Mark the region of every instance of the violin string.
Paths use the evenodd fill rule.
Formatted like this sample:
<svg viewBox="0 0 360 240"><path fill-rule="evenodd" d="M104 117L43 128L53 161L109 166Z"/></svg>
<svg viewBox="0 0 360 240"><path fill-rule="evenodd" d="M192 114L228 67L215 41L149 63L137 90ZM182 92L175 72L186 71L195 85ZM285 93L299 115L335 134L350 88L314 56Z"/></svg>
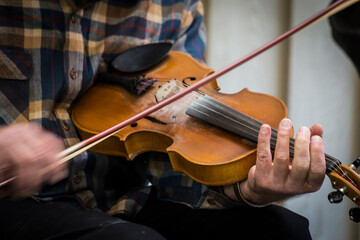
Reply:
<svg viewBox="0 0 360 240"><path fill-rule="evenodd" d="M217 111L195 101L196 104L201 105L201 107L205 108L217 114L221 115L221 116L230 120L234 122L239 126L239 125L244 127L252 133L249 134L253 137L257 137L259 132L260 126L254 125L250 125L239 121L234 118L227 116ZM275 145L276 142L277 130L272 128L271 129L275 136L271 135L271 140L273 143L271 144ZM294 138L290 138L289 148L290 148L292 155L294 152L294 146L295 140ZM183 106L188 107L193 101L190 99L186 99L187 103L181 103ZM203 93L199 93L193 92L190 94L193 94L197 96L201 95L202 97ZM204 114L209 115L204 112L201 113Z"/></svg>
<svg viewBox="0 0 360 240"><path fill-rule="evenodd" d="M335 164L329 164L327 165L332 171L335 170L344 178L356 187L358 186L348 177L346 173L341 167L338 160L334 158L333 158L326 154L325 157L326 162L330 162ZM234 123L235 122L243 126L247 127L248 130L252 130L251 133L253 137L257 137L258 131L258 126L244 124L235 119L230 118ZM289 148L292 153L294 152L294 139L290 138ZM271 135L272 146L273 145L275 145L276 139ZM218 112L213 109L210 111L214 111L218 114L220 114L227 118L229 118L229 117L226 116ZM273 130L277 136L276 130L272 128L272 132ZM202 112L202 114L208 115L210 118L209 114ZM207 106L201 105L205 108ZM198 102L195 104L199 104ZM275 149L275 147L272 148Z"/></svg>
<svg viewBox="0 0 360 240"><path fill-rule="evenodd" d="M239 125L248 129L252 133L250 133L253 137L257 137L260 129L260 126L254 125L249 125L249 123L246 123L240 122L237 120L233 118L227 116L221 113L220 113L213 109L209 109L209 108L203 105L201 106L204 107L211 111L215 112L232 121ZM294 150L295 140L294 138L290 138L289 147L292 154L294 154ZM275 146L277 134L277 130L271 128L271 130L274 134L275 135L271 135L271 140ZM326 161L331 162L337 164L338 160L336 160L328 157L327 156ZM201 104L197 102L196 104Z"/></svg>
<svg viewBox="0 0 360 240"><path fill-rule="evenodd" d="M245 127L246 130L250 130L248 134L252 137L257 137L259 132L260 127L259 126L246 124L236 119L225 115L217 111L202 104L198 102L195 102L195 104L199 105L204 108L208 109L208 110L220 115L225 118L235 123L237 125L235 126L240 126ZM290 142L289 147L293 152L294 149L294 139L290 138ZM276 139L272 134L271 136L271 144L274 145L276 141ZM277 131L275 129L271 128L272 132L276 134L277 134ZM210 115L204 112L201 112L201 113L210 117L212 117ZM201 111L198 109L196 109L196 111ZM244 128L239 128L242 130L244 130Z"/></svg>
<svg viewBox="0 0 360 240"><path fill-rule="evenodd" d="M251 131L251 135L254 137L257 137L260 129L260 126L245 124L233 118L227 116L213 109L209 109L207 106L201 105L203 107L223 116L224 117L229 119L237 124L247 128L247 129ZM339 162L340 161L335 158L327 154L325 154L325 158L326 162L331 163L333 164L328 164L329 167L332 171L338 169L339 172L346 176L345 172L344 171L341 167ZM289 148L292 154L294 154L294 150L295 140L294 138L290 138ZM277 133L276 129L271 128L272 133L273 132L275 136L271 135L271 140L273 143L273 145L275 145ZM200 103L196 101L196 104L200 105ZM194 95L198 95L200 94L194 93ZM190 101L190 98L186 100ZM203 111L202 114L206 114Z"/></svg>
<svg viewBox="0 0 360 240"><path fill-rule="evenodd" d="M256 125L251 125L241 122L234 118L232 118L221 113L202 104L198 102L194 102L197 104L202 106L201 107L207 108L207 109L228 119L240 126L244 127L248 130L250 130L249 134L253 137L257 137L259 132L260 127ZM331 169L331 171L336 171L348 181L352 183L355 187L356 185L347 175L345 171L341 168L339 160L330 156L330 155L325 154L325 160L327 163L328 169ZM271 135L271 144L273 149L275 149L274 145L276 145L276 140L277 132L275 129L271 128L271 129L275 136ZM290 138L289 147L290 153L294 155L294 148L295 140L294 138ZM204 112L200 112L210 117L212 117L210 115Z"/></svg>
<svg viewBox="0 0 360 240"><path fill-rule="evenodd" d="M184 97L185 100L178 103L184 108L188 108L190 104L194 102L198 105L224 117L235 123L237 127L238 126L245 127L246 130L251 132L246 134L257 138L260 128L261 124L257 125L246 123L241 122L234 118L227 116L196 101L194 101L194 97L204 96L204 92L198 91L200 92L191 92L188 97ZM340 164L340 161L333 157L325 153L325 160L327 163L327 168L331 171L335 171L350 182L355 186L357 185L348 177L346 173L342 168ZM277 134L277 130L272 128L271 129L272 132L270 141L271 143L272 149L275 149L277 140L276 141ZM295 144L295 139L290 137L289 148L290 154L294 154ZM175 108L181 111L184 109ZM201 113L208 115L204 112ZM186 88L187 84L186 85L183 83ZM162 78L165 79L170 79L168 78ZM240 128L243 130L245 128ZM195 111L199 111L198 109Z"/></svg>
<svg viewBox="0 0 360 240"><path fill-rule="evenodd" d="M250 135L253 137L257 138L261 124L260 125L260 126L252 124L252 125L248 123L244 123L234 118L225 115L198 102L194 102L197 104L226 118L237 124L237 126L241 126L247 128L245 129L250 130ZM357 185L352 179L348 177L346 173L342 168L340 164L340 161L333 157L327 154L325 154L325 161L328 163L327 166L331 171L335 171L337 172L344 178L356 187L357 187ZM272 128L271 129L274 134L275 135L271 134L271 144L273 149L275 149L277 133L277 130L276 130ZM294 155L294 150L295 140L294 138L290 138L289 147L290 153ZM202 112L202 114L207 114L210 118L209 114Z"/></svg>

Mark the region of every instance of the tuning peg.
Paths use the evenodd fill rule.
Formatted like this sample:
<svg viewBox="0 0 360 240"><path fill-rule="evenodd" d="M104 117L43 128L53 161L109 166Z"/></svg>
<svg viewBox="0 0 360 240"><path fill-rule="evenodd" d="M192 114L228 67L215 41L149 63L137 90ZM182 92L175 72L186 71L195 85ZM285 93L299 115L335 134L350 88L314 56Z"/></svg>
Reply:
<svg viewBox="0 0 360 240"><path fill-rule="evenodd" d="M352 164L351 163L349 167L353 169L355 172L360 166L360 157L358 157Z"/></svg>
<svg viewBox="0 0 360 240"><path fill-rule="evenodd" d="M332 192L328 195L328 199L330 203L339 203L343 200L343 196L348 192L347 186L346 188L345 186L340 188L336 191Z"/></svg>
<svg viewBox="0 0 360 240"><path fill-rule="evenodd" d="M330 203L340 203L343 199L344 194L340 191L339 190L332 192L329 194L328 195L328 199Z"/></svg>
<svg viewBox="0 0 360 240"><path fill-rule="evenodd" d="M360 208L358 207L353 207L355 208L351 208L349 211L349 215L351 220L358 223L359 221L360 223Z"/></svg>

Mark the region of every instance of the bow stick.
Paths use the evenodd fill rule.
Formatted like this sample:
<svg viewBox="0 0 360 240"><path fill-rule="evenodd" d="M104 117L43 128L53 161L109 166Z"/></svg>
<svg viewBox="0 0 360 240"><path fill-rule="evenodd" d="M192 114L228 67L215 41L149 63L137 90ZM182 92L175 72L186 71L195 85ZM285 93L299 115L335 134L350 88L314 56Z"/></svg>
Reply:
<svg viewBox="0 0 360 240"><path fill-rule="evenodd" d="M299 31L333 15L359 1L360 0L338 0L321 11L299 24L283 34L235 62L219 71L214 73L170 97L139 113L116 125L70 147L59 153L57 157L59 160L42 169L39 174L43 174L66 162L94 146L120 131L123 128L145 117L195 90L201 87L255 57L277 44L283 41ZM15 180L17 176L15 176L0 183L0 189Z"/></svg>

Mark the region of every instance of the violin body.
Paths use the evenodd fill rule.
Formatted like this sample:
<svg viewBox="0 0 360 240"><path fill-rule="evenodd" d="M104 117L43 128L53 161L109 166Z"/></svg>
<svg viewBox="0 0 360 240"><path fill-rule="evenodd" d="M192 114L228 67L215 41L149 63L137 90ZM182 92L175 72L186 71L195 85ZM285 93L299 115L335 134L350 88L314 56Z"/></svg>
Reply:
<svg viewBox="0 0 360 240"><path fill-rule="evenodd" d="M231 133L189 116L185 112L191 102L199 96L198 93L189 94L142 119L124 128L109 138L90 149L96 152L124 157L131 160L143 152L152 151L164 152L169 155L174 171L179 171L188 175L196 181L209 185L221 185L230 184L246 178L249 170L256 162L256 145L235 134ZM159 64L145 73L147 77L160 79L145 92L138 97L123 88L113 84L99 83L92 87L75 105L72 112L72 118L81 136L85 139L117 124L143 110L157 103L155 95L167 81L173 78L190 85L214 72L203 66L191 57L183 53L173 51ZM276 129L281 119L287 117L287 109L284 103L279 99L270 95L255 93L246 89L234 94L224 94L219 92L215 81L199 89L204 93L231 107Z"/></svg>

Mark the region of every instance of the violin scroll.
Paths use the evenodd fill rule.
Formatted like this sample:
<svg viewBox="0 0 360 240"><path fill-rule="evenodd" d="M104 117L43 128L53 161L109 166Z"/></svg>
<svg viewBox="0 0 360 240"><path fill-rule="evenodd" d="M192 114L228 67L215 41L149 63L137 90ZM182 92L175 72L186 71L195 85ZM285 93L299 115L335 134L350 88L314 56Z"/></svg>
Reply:
<svg viewBox="0 0 360 240"><path fill-rule="evenodd" d="M352 168L347 166L341 163L338 167L327 173L330 180L333 188L337 190L337 191L330 193L328 197L330 203L338 203L342 201L344 195L353 201L356 205L360 206L360 188L359 190L360 182L360 178L359 174L355 172ZM360 222L360 207L356 207L349 210L350 219L356 222Z"/></svg>

